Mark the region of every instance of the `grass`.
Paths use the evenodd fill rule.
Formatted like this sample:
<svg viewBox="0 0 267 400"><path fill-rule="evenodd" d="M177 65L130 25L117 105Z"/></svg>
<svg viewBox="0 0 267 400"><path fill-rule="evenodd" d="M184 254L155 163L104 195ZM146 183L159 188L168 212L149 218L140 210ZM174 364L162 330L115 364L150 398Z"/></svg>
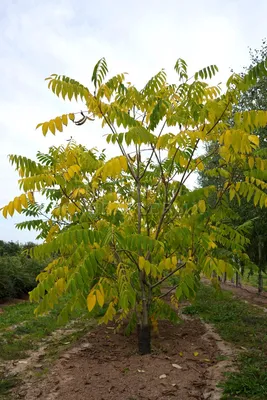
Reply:
<svg viewBox="0 0 267 400"><path fill-rule="evenodd" d="M42 360L43 369L42 373L46 370L46 366L56 359L59 353L69 347L95 325L95 319L89 320L87 311L77 311L72 320L70 325L66 327L59 326L57 320L60 306L57 307L48 314L37 318L33 312L36 305L26 302L14 305L6 306L0 320L0 364L10 360L15 360L27 358L29 351L36 350L44 343L47 345L45 359ZM11 389L20 382L11 375L0 378L0 399L7 399ZM51 335L59 328L62 330L58 336Z"/></svg>
<svg viewBox="0 0 267 400"><path fill-rule="evenodd" d="M5 312L1 315L0 332L0 358L4 360L10 360L21 359L27 357L27 351L36 349L40 340L46 338L59 327L57 322L57 318L59 311L57 307L47 315L36 318L33 313L35 306L36 305L26 302L15 305L5 307ZM88 321L85 313L77 313L75 323L75 329L82 331Z"/></svg>
<svg viewBox="0 0 267 400"><path fill-rule="evenodd" d="M247 284L252 286L258 288L258 275L259 274L255 273L254 274L248 277L245 274L241 279L243 284ZM264 291L267 291L267 276L264 272L263 274L263 287Z"/></svg>
<svg viewBox="0 0 267 400"><path fill-rule="evenodd" d="M267 315L259 309L233 298L232 293L228 292L216 292L214 288L210 287L202 286L194 303L184 309L184 313L194 315L199 315L207 322L214 324L218 332L223 339L234 344L238 347L245 349L238 357L238 361L239 371L227 374L226 381L222 384L224 389L224 395L223 399L228 400L238 399L240 400L247 399L260 400L267 399Z"/></svg>

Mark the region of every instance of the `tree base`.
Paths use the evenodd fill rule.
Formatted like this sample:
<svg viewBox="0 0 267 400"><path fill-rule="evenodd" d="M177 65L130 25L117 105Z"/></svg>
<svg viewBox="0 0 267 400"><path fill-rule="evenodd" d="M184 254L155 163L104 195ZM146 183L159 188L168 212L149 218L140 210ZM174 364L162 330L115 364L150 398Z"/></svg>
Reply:
<svg viewBox="0 0 267 400"><path fill-rule="evenodd" d="M145 327L138 326L138 342L139 352L141 355L150 354L151 352L151 331L150 326L143 326Z"/></svg>

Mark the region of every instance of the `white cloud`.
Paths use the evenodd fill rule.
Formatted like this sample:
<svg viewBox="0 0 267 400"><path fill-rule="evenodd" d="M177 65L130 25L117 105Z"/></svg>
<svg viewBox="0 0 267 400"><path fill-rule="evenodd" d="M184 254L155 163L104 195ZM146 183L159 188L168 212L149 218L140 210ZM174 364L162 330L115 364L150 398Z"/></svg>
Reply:
<svg viewBox="0 0 267 400"><path fill-rule="evenodd" d="M70 128L56 137L50 136L43 138L40 131L35 131L35 125L62 113L80 109L80 105L62 102L49 92L43 79L53 73L66 74L89 85L92 68L100 57L105 56L108 61L111 73L128 71L132 82L141 85L163 66L174 80L173 66L178 56L186 59L192 71L211 63L216 63L220 69L218 80L225 81L231 67L239 71L249 60L247 46L259 47L265 34L265 17L267 10L267 1L257 0L257 6L252 7L250 1L234 0L204 0L200 2L196 0L187 1L177 0L151 0L130 2L105 0L98 4L92 1L80 0L42 1L34 0L2 0L0 4L0 111L0 136L1 140L0 155L0 182L1 188L0 205L6 204L17 192L16 175L7 160L7 153L18 153L33 158L38 150L45 151L50 145L62 143L72 135L78 141L90 146L106 147L99 124L88 124L79 129ZM14 227L14 219L8 220L0 219L1 239L26 241L35 238L31 233L16 231Z"/></svg>

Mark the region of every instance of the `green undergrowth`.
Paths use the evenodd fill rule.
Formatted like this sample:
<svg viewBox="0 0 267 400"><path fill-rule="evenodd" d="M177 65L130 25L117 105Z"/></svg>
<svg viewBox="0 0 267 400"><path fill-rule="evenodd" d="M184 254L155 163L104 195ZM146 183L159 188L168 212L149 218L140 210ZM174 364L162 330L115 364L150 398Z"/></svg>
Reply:
<svg viewBox="0 0 267 400"><path fill-rule="evenodd" d="M217 291L213 288L202 285L194 303L184 309L184 313L192 315L198 315L205 321L213 324L220 335L223 339L233 344L242 351L238 357L238 363L239 371L227 374L225 382L222 385L224 389L224 394L223 399L227 400L240 399L238 400L249 399L260 400L267 399L267 315L261 310L234 298L231 292Z"/></svg>

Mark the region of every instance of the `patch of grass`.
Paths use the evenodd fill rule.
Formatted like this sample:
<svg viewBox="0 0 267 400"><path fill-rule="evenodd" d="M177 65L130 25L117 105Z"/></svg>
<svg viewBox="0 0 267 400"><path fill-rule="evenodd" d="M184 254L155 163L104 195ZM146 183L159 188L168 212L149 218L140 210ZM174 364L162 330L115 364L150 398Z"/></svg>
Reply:
<svg viewBox="0 0 267 400"><path fill-rule="evenodd" d="M6 377L8 378L1 379L0 382L0 399L3 399L8 400L11 389L15 387L19 382L19 381L17 378L13 377Z"/></svg>
<svg viewBox="0 0 267 400"><path fill-rule="evenodd" d="M243 302L233 298L232 293L228 292L218 292L213 287L202 286L194 303L184 309L184 313L195 315L199 315L206 321L213 324L222 338L227 341L246 349L238 358L239 371L228 374L226 381L222 384L224 389L224 395L223 399L227 400L240 399L238 400L249 399L260 400L267 399L267 315L261 310Z"/></svg>
<svg viewBox="0 0 267 400"><path fill-rule="evenodd" d="M0 322L0 331L5 328L7 328L13 325L18 324L19 324L25 321L34 319L35 318L33 312L36 306L35 304L28 302L24 302L14 305L5 306L4 311L1 315Z"/></svg>
<svg viewBox="0 0 267 400"><path fill-rule="evenodd" d="M12 360L26 358L28 350L34 350L42 339L48 338L56 329L61 328L58 324L57 319L60 309L60 305L53 310L48 315L37 317L34 314L35 304L26 302L5 307L4 313L1 315L0 330L0 359L7 360ZM88 319L88 314L85 309L84 311L77 311L73 320L73 328L78 331L77 335L73 335L72 342L80 336L80 333L84 333L83 329L89 328L88 324L93 325Z"/></svg>
<svg viewBox="0 0 267 400"><path fill-rule="evenodd" d="M247 284L252 286L258 288L258 275L259 274L255 273L254 274L248 277L245 274L242 278L242 282L243 284ZM263 287L264 291L267 291L267 274L263 273Z"/></svg>

